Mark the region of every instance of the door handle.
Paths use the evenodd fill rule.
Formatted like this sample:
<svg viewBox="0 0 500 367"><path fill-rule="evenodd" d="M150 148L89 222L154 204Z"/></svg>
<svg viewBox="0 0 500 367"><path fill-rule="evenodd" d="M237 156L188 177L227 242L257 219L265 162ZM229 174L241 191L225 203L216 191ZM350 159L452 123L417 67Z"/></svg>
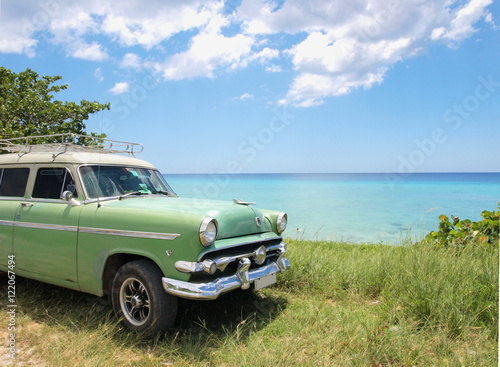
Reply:
<svg viewBox="0 0 500 367"><path fill-rule="evenodd" d="M24 202L20 204L22 205L20 206L25 207L32 207L33 205L33 203Z"/></svg>

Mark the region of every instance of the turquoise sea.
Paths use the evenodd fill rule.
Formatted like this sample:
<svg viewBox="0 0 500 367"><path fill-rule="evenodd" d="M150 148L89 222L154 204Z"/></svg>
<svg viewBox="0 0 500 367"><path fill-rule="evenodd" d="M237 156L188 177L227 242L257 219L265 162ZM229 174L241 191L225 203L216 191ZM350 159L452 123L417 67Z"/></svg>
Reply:
<svg viewBox="0 0 500 367"><path fill-rule="evenodd" d="M289 222L285 237L319 240L341 240L359 243L370 242L374 243L381 242L397 245L409 239L416 240L437 227L439 215L443 214L478 220L483 210L496 210L500 196L500 173L416 173L408 175L390 174L225 174L221 175L167 174L166 179L179 196L225 200L240 199L255 202L259 208L273 209L288 212Z"/></svg>

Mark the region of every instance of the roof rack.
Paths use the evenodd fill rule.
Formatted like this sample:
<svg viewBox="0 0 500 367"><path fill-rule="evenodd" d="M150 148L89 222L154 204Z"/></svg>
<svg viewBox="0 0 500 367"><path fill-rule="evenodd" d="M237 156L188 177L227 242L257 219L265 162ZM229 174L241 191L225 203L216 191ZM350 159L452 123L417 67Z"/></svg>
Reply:
<svg viewBox="0 0 500 367"><path fill-rule="evenodd" d="M61 154L68 152L92 152L103 153L126 154L132 156L143 151L143 144L112 140L99 137L69 133L64 134L45 135L22 137L7 139L0 139L0 150L2 150L21 155L38 152L52 153L54 158Z"/></svg>

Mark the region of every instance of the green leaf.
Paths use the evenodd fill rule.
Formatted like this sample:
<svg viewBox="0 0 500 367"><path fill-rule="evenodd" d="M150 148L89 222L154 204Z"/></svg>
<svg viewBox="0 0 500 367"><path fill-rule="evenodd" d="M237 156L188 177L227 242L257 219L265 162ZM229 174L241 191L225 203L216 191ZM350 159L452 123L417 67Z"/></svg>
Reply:
<svg viewBox="0 0 500 367"><path fill-rule="evenodd" d="M83 100L78 104L74 102L62 102L54 99L56 93L68 88L67 84L54 84L63 78L59 76L45 76L41 77L34 71L29 69L17 74L4 67L0 67L0 138L11 138L34 135L47 135L65 133L71 133L85 135L93 134L86 131L86 126L84 121L88 119L91 114L110 109L110 103L104 104Z"/></svg>

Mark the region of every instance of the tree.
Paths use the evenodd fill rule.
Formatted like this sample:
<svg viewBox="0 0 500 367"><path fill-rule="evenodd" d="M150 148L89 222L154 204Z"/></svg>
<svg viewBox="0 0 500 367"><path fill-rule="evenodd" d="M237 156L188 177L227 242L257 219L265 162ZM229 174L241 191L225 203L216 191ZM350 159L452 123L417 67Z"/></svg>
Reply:
<svg viewBox="0 0 500 367"><path fill-rule="evenodd" d="M67 84L59 85L53 84L63 78L59 76L45 76L41 77L30 68L18 74L4 67L0 67L0 139L39 135L49 135L66 133L99 136L95 133L87 133L84 121L88 119L89 115L104 110L109 110L110 103L104 104L83 100L78 104L74 102L62 102L54 99L54 94L68 88Z"/></svg>

